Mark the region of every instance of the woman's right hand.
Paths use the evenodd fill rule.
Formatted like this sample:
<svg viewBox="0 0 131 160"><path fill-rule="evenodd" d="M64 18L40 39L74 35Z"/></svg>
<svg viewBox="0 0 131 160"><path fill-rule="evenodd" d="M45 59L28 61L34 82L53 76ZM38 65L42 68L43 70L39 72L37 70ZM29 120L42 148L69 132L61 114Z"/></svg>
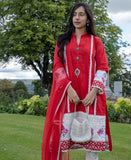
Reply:
<svg viewBox="0 0 131 160"><path fill-rule="evenodd" d="M72 84L70 84L67 90L67 93L72 104L73 103L78 104L80 102L80 98L79 98L77 93L73 88L71 85Z"/></svg>

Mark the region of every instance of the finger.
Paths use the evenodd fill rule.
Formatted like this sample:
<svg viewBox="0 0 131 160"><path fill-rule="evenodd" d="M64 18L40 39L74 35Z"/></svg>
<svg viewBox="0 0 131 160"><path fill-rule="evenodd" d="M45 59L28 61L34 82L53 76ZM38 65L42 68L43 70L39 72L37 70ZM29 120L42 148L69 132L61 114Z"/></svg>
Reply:
<svg viewBox="0 0 131 160"><path fill-rule="evenodd" d="M78 101L77 99L76 104L80 103L79 99Z"/></svg>
<svg viewBox="0 0 131 160"><path fill-rule="evenodd" d="M89 106L91 103L91 101L89 100L87 100L81 103L85 104L83 105L85 106Z"/></svg>
<svg viewBox="0 0 131 160"><path fill-rule="evenodd" d="M74 103L77 104L81 101L79 100L78 98L74 100Z"/></svg>
<svg viewBox="0 0 131 160"><path fill-rule="evenodd" d="M74 103L73 100L70 100L71 103Z"/></svg>

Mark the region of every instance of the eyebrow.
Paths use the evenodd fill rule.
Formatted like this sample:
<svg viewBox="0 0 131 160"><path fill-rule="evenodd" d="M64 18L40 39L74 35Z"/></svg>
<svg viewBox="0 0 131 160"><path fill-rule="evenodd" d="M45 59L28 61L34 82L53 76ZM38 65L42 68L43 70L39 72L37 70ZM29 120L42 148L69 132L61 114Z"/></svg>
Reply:
<svg viewBox="0 0 131 160"><path fill-rule="evenodd" d="M73 13L85 13L85 11L76 12L76 11Z"/></svg>

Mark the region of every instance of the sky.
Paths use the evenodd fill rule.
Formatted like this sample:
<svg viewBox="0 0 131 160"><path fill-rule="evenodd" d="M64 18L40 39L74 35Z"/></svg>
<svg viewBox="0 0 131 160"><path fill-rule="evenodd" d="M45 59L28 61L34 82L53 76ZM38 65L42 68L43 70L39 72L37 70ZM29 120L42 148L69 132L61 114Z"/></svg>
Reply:
<svg viewBox="0 0 131 160"><path fill-rule="evenodd" d="M122 29L122 37L123 41L127 41L130 45L131 43L131 0L109 0L108 9L107 9L109 17L112 19L114 24L118 26ZM24 71L21 69L21 65L15 62L15 60L12 60L7 66L3 68L1 64L0 65L0 79L35 79L39 79L39 78L36 72L31 70L24 70ZM128 56L131 52L131 46L130 46L126 48L122 48L120 51L121 54L124 51Z"/></svg>

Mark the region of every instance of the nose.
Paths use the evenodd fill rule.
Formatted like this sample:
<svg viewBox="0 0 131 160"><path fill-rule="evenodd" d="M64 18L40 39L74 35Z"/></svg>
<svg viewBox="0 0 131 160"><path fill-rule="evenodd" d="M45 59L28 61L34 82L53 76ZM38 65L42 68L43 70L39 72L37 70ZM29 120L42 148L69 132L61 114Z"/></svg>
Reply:
<svg viewBox="0 0 131 160"><path fill-rule="evenodd" d="M78 13L77 15L76 13L76 19L80 18L79 17Z"/></svg>

